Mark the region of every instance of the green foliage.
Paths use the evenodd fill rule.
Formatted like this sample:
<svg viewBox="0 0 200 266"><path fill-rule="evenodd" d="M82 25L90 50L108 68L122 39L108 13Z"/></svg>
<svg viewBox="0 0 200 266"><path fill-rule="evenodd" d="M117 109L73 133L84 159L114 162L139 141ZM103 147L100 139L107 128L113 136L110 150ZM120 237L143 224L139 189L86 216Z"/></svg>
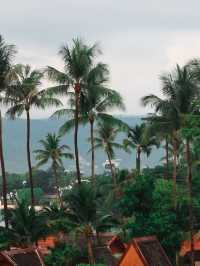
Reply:
<svg viewBox="0 0 200 266"><path fill-rule="evenodd" d="M63 163L62 159L73 159L73 154L68 152L70 150L69 146L61 144L61 138L59 135L48 133L44 140L40 140L40 143L42 147L42 149L39 149L34 151L36 155L36 159L38 162L37 166L39 167L40 166L46 164L50 161L51 161L52 165L55 169L58 169L59 167L63 167Z"/></svg>
<svg viewBox="0 0 200 266"><path fill-rule="evenodd" d="M55 178L53 172L51 168L49 168L49 169L45 171L40 169L33 169L33 174L34 184L36 189L39 188L45 193L50 194L55 192ZM25 188L23 182L26 181L26 186L29 187L29 182L27 173L25 174L12 173L8 173L6 174L7 180L8 192L12 192L16 190L20 190ZM59 182L61 187L64 187L68 185L73 182L75 174L74 172L65 173L63 168L59 168L58 171L59 178ZM2 178L0 178L0 190L2 190Z"/></svg>
<svg viewBox="0 0 200 266"><path fill-rule="evenodd" d="M133 128L129 128L129 130L127 134L127 138L124 140L124 144L127 149L137 149L137 147L140 147L141 151L147 154L147 156L149 156L151 152L153 146L159 146L159 143L155 136L156 135L151 135L146 124L144 123L140 124L142 125L137 125Z"/></svg>
<svg viewBox="0 0 200 266"><path fill-rule="evenodd" d="M104 264L79 264L76 266L91 266L89 265L98 266L107 266Z"/></svg>
<svg viewBox="0 0 200 266"><path fill-rule="evenodd" d="M34 107L38 108L43 109L47 106L59 106L63 104L59 100L52 97L44 90L40 90L40 86L42 81L43 76L43 72L39 70L32 70L30 65L16 64L18 65L13 66L12 73L12 84L9 86L9 90L7 92L7 97L13 99L14 104L7 110L7 115L13 119L22 115L24 111L29 112L30 108L34 106Z"/></svg>
<svg viewBox="0 0 200 266"><path fill-rule="evenodd" d="M17 192L17 196L19 201L22 202L27 202L25 203L30 204L31 200L31 193L29 188L21 188L23 189L18 189ZM34 193L36 202L38 203L42 200L44 193L42 189L38 187L39 188L34 188Z"/></svg>
<svg viewBox="0 0 200 266"><path fill-rule="evenodd" d="M118 143L115 142L117 135L121 129L118 124L114 123L109 123L108 121L102 120L97 123L97 128L95 132L96 133L96 137L94 138L95 146L94 148L97 149L102 149L110 158L114 158L115 156L115 149L123 149L124 147L122 144Z"/></svg>
<svg viewBox="0 0 200 266"><path fill-rule="evenodd" d="M9 79L8 80L9 73L11 69L11 63L13 56L15 53L15 47L14 45L10 45L6 43L1 35L0 36L0 90L1 92L7 88Z"/></svg>
<svg viewBox="0 0 200 266"><path fill-rule="evenodd" d="M19 189L23 187L23 182L26 178L24 174L7 173L6 172L7 184L8 192L12 192L14 190ZM0 190L2 190L2 178L0 178Z"/></svg>
<svg viewBox="0 0 200 266"><path fill-rule="evenodd" d="M40 238L47 236L51 232L49 227L47 223L47 217L43 213L36 211L33 207L29 207L29 205L25 201L17 202L17 205L15 209L9 209L9 220L10 228L6 229L2 227L0 229L0 233L2 237L0 243L0 245L18 246L25 247L35 244ZM4 242L6 239L6 243Z"/></svg>
<svg viewBox="0 0 200 266"><path fill-rule="evenodd" d="M103 207L102 201L103 199L101 195L98 192L94 191L90 184L83 183L79 186L74 186L72 190L65 196L66 207L68 210L67 216L69 220L73 223L78 230L87 236L89 227L92 232L93 228L99 232L104 232L109 229L113 227L116 223L112 216L112 213L110 213L106 210Z"/></svg>
<svg viewBox="0 0 200 266"><path fill-rule="evenodd" d="M53 232L58 233L63 232L68 234L69 233L74 229L74 226L72 222L71 224L68 218L67 220L67 216L66 212L67 212L66 208L62 207L59 205L55 203L54 203L49 206L50 207L45 207L44 212L48 220L48 224Z"/></svg>
<svg viewBox="0 0 200 266"><path fill-rule="evenodd" d="M172 196L173 186L171 181L160 179L155 179L151 176L145 176L141 175L136 177L134 181L124 186L124 193L117 207L122 214L127 217L124 221L124 225L123 228L127 231L129 238L148 235L156 235L173 261L175 258L175 252L179 250L181 241L185 239L188 228L188 201L184 187L180 186L177 187L177 210L174 212ZM198 210L200 210L199 199L196 204ZM195 219L199 219L197 215Z"/></svg>
<svg viewBox="0 0 200 266"><path fill-rule="evenodd" d="M129 217L133 214L133 210L139 213L141 213L145 216L149 214L152 208L152 197L154 186L154 178L151 176L139 175L135 177L134 181L131 180L124 188L124 194L123 196L117 205L117 207L123 216Z"/></svg>
<svg viewBox="0 0 200 266"><path fill-rule="evenodd" d="M87 183L77 184L71 183L75 173L65 174L62 159L73 159L67 145L62 145L60 135L48 134L45 139L40 141L42 148L35 151L39 166L51 163L51 169L47 172L33 169L34 192L37 203L41 202L44 193L54 192L56 184L59 199L60 195L59 185L65 186L69 184L73 185L71 190L65 193L64 206L50 205L40 212L29 206L31 202L30 188L23 188L23 181L27 179L25 175L7 174L8 191L17 190L17 205L15 209L9 210L9 229L0 228L0 250L12 246L27 246L37 243L38 239L45 236L51 232L64 232L68 234L78 233L84 236L88 249L88 257L93 257L91 253L93 243L92 234L114 229L116 231L121 230L125 239L141 236L156 235L172 260L175 261L175 254L180 248L181 243L188 234L188 230L194 226L194 232L200 229L200 181L199 177L200 153L200 127L199 104L200 60L193 60L183 67L177 65L174 71L160 76L162 98L151 94L142 98L143 105L149 105L154 108L155 113L151 117L147 118L148 124L142 123L132 128L107 113L115 107L123 109L124 105L120 94L113 90L106 88L109 77L108 66L102 63L95 63L94 56L100 52L97 45L89 46L79 39L74 39L70 48L67 44L58 51L63 60L64 68L63 72L49 66L45 72L50 80L57 84L47 90L39 90L45 73L39 70L34 70L28 65L17 64L11 68L11 60L14 53L14 46L6 44L0 35L0 82L1 102L5 104L12 104L6 113L12 118L20 116L26 111L28 124L30 120L29 112L32 107L44 109L48 106L62 106L62 102L53 95L68 96L68 107L57 111L54 115L58 117L65 115L71 118L59 129L62 135L75 126L74 141L78 146L77 139L78 125L90 122L92 151L96 149L101 149L107 154L111 168L112 176L100 175L96 177L96 189ZM58 266L73 265L88 261L77 246L58 243L46 258L46 265ZM137 155L136 165L137 171L133 172L132 179L126 179L130 173L126 170L115 172L112 168L111 159L115 158L115 149L136 149ZM145 168L140 175L140 156L141 152L149 156L153 146L158 146L158 142L165 140L165 150L166 168L162 166L157 166L153 169ZM119 132L125 130L127 135L123 145L115 141ZM31 185L32 173L31 160L29 160L30 181L27 186ZM80 182L78 166L78 150L76 155L77 177ZM174 182L163 179L164 173L166 178L171 177L173 171ZM191 173L188 179L188 186L186 186L187 166ZM111 209L119 219L121 224L115 221ZM188 144L188 156L185 156L185 144ZM27 133L27 144L31 138ZM114 181L115 189L113 189L112 177ZM191 187L190 199L188 192ZM190 167L190 152L192 162ZM177 192L172 196L173 190ZM173 202L176 196L176 204ZM0 184L2 191L2 180ZM78 264L84 266L89 264ZM4 193L4 203L6 198Z"/></svg>
<svg viewBox="0 0 200 266"><path fill-rule="evenodd" d="M48 266L64 266L69 265L67 266L72 266L76 265L82 261L86 260L85 256L84 255L82 250L82 252L76 247L71 245L67 245L63 243L56 243L58 244L54 247L56 248L51 249L51 253L47 256L45 258L45 265Z"/></svg>
<svg viewBox="0 0 200 266"><path fill-rule="evenodd" d="M117 175L118 181L121 182L125 181L130 175L130 173L128 169L123 169L119 170L119 171Z"/></svg>

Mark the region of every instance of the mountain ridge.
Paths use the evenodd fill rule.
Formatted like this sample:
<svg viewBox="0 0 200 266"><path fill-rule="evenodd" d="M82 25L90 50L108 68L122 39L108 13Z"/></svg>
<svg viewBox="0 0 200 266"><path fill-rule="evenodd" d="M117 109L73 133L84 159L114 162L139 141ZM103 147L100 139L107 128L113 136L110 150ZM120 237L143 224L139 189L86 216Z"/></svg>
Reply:
<svg viewBox="0 0 200 266"><path fill-rule="evenodd" d="M9 172L23 173L27 171L26 148L26 120L22 118L22 119L11 120L4 117L3 122L3 139L5 159L6 171ZM33 151L40 147L38 141L46 136L50 132L58 132L59 128L66 120L62 119L31 119L31 142L32 156L33 166L35 165L35 161ZM87 125L85 126L80 126L79 131L79 146L81 166L82 170L87 174L91 173L90 172L90 154L87 153L91 145L86 141L89 136L89 129ZM133 168L135 165L135 152L128 154L123 151L116 151L116 158L120 160L120 168ZM143 166L153 166L159 163L160 159L162 156L162 151L160 150L153 149L152 154L148 160L145 155L142 158L142 162ZM128 116L119 115L115 116L121 119L125 122L131 126L141 123L141 119L145 116L134 116L126 115ZM99 151L96 154L96 171L100 173L104 170L103 164L107 158L103 152ZM62 142L70 146L73 152L73 130L63 137ZM65 166L66 168L71 170L75 169L73 161L66 161ZM116 141L121 142L123 138L123 134L120 134Z"/></svg>

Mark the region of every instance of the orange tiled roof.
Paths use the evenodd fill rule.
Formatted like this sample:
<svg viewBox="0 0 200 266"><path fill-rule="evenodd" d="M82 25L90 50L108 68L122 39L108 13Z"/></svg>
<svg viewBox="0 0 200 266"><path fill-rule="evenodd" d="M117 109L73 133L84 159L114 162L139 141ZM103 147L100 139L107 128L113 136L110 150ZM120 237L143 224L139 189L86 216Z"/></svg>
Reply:
<svg viewBox="0 0 200 266"><path fill-rule="evenodd" d="M190 240L186 240L182 242L180 253L180 256L185 256L191 249L191 242ZM198 234L197 233L194 237L194 250L200 250L200 238Z"/></svg>
<svg viewBox="0 0 200 266"><path fill-rule="evenodd" d="M112 254L120 253L124 253L127 247L127 245L121 241L121 240L118 236L114 236L108 243L107 245Z"/></svg>
<svg viewBox="0 0 200 266"><path fill-rule="evenodd" d="M38 248L43 255L47 254L49 252L48 249L51 248L55 247L55 244L58 240L59 239L55 236L51 235L49 236L44 239L39 240L38 243Z"/></svg>

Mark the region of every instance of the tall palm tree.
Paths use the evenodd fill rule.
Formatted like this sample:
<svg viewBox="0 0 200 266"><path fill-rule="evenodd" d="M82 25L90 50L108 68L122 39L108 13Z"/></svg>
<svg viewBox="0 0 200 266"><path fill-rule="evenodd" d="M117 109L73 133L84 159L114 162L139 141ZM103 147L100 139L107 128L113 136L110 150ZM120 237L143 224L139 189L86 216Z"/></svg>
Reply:
<svg viewBox="0 0 200 266"><path fill-rule="evenodd" d="M114 121L120 125L127 126L122 121L105 112L115 109L113 108L124 109L124 106L122 98L119 93L113 90L107 88L105 82L107 81L107 77L108 71L106 65L98 63L88 74L87 77L86 87L84 87L80 96L80 106L79 123L85 124L89 122L90 128L91 154L91 176L93 184L95 185L95 162L94 139L94 125L95 121L102 120L110 121L113 123ZM64 123L60 129L60 134L65 134L69 130L74 127L75 123L74 117L75 109L75 95L72 93L69 102L70 109L63 109L56 111L54 115L59 117L64 114L67 114L73 118Z"/></svg>
<svg viewBox="0 0 200 266"><path fill-rule="evenodd" d="M187 69L187 73L189 73L190 77L193 82L193 86L190 86L193 93L191 93L193 97L191 103L189 104L191 105L186 108L184 113L183 113L185 120L184 119L185 125L184 125L187 129L189 123L188 120L190 121L191 114L194 118L199 120L199 100L200 92L199 88L200 82L200 59L194 59L190 61L189 61L187 65L186 64ZM193 207L193 203L192 182L192 164L193 166L191 148L192 140L193 136L186 134L186 140L185 147L187 166L188 171L187 172L188 191L189 199L189 212L190 228L191 250L191 266L195 266L194 255L194 226ZM187 95L184 96L187 97Z"/></svg>
<svg viewBox="0 0 200 266"><path fill-rule="evenodd" d="M145 105L150 105L155 108L155 112L161 116L163 120L163 126L167 125L167 126L171 128L173 145L173 166L174 198L174 203L176 207L176 187L177 165L177 133L183 123L185 114L193 112L194 104L193 104L198 92L198 87L197 87L192 74L187 65L181 68L178 64L175 69L173 73L166 74L161 76L162 88L162 92L165 98L163 99L155 95L149 95L142 98L142 103Z"/></svg>
<svg viewBox="0 0 200 266"><path fill-rule="evenodd" d="M176 206L176 172L177 150L177 131L184 126L186 119L188 115L193 114L197 111L196 102L199 97L199 85L195 69L197 70L192 63L191 63L181 68L178 64L175 70L172 74L166 75L162 77L163 86L162 91L166 98L165 100L161 100L161 99L153 95L148 96L143 98L143 103L146 104L152 103L158 113L160 110L166 117L172 126L173 145L174 157L174 169L173 173L174 185L174 196L175 208ZM189 137L186 141L187 164L188 166L188 187L190 203L189 206L190 221L191 241L191 250L192 254L191 259L191 266L194 266L194 254L193 231L193 223L192 190L191 192L192 184L192 166L190 156L190 140Z"/></svg>
<svg viewBox="0 0 200 266"><path fill-rule="evenodd" d="M115 156L115 149L124 149L123 145L116 142L115 141L117 135L121 129L119 129L118 125L117 125L110 120L109 122L104 120L97 122L97 129L95 130L96 136L95 138L94 136L94 140L95 146L94 144L94 149L102 149L107 155L109 163L114 186L115 190L117 187L117 181L115 168L112 162L112 158L113 160Z"/></svg>
<svg viewBox="0 0 200 266"><path fill-rule="evenodd" d="M56 135L57 134L52 134L48 133L45 139L46 140L40 140L40 144L42 145L43 149L39 149L34 151L36 154L36 160L38 160L38 164L37 165L38 167L42 165L46 164L50 161L51 161L51 165L54 173L55 181L57 192L58 199L60 203L61 207L63 205L62 203L62 199L59 188L58 173L58 169L63 166L63 158L68 159L73 159L73 155L69 152L68 151L70 150L69 146L61 144L61 137Z"/></svg>
<svg viewBox="0 0 200 266"><path fill-rule="evenodd" d="M146 153L147 156L149 156L151 152L153 146L154 146L158 147L159 143L154 135L150 135L150 132L148 132L148 129L145 123L140 124L142 125L137 125L133 128L129 128L129 129L126 140L125 138L124 141L124 145L126 149L133 148L131 149L136 149L136 168L138 173L140 174L141 164L141 152Z"/></svg>
<svg viewBox="0 0 200 266"><path fill-rule="evenodd" d="M12 71L14 77L13 81L13 85L11 86L7 96L8 98L11 97L15 99L14 104L8 109L7 113L13 120L17 116L21 116L24 112L26 113L27 129L27 158L29 174L29 178L31 191L31 199L32 207L34 204L34 188L32 171L31 154L30 140L31 128L31 124L30 111L32 107L44 109L48 106L59 106L62 104L59 100L52 97L48 94L46 90L40 90L41 82L43 75L42 71L36 70L32 70L30 66L26 65L19 64L14 66Z"/></svg>
<svg viewBox="0 0 200 266"><path fill-rule="evenodd" d="M53 67L48 66L46 70L48 77L51 81L55 82L59 85L52 87L52 93L62 95L68 95L69 89L73 89L75 96L75 110L74 117L75 121L74 132L74 144L76 165L77 179L78 183L81 184L80 168L79 161L78 138L79 115L80 111L80 95L82 91L85 86L85 82L86 82L85 78L90 70L94 63L94 59L95 55L99 52L97 45L89 46L85 44L79 39L75 39L74 38L72 48L67 45L62 47L59 52L62 58L64 63L64 67L65 71L61 72Z"/></svg>
<svg viewBox="0 0 200 266"><path fill-rule="evenodd" d="M5 98L6 91L8 88L10 80L9 77L10 72L11 68L11 63L13 56L15 52L15 47L12 45L6 44L1 35L0 36L0 99L1 103L5 103L8 104L9 100ZM1 167L2 177L3 191L3 195L4 213L5 227L8 228L8 218L7 199L7 185L5 167L4 157L3 146L3 141L2 122L1 109L0 111L0 157Z"/></svg>
<svg viewBox="0 0 200 266"><path fill-rule="evenodd" d="M88 118L88 121L90 126L90 130L91 152L91 175L93 183L94 184L96 183L95 176L95 151L94 130L94 123L100 121L106 121L111 123L111 124L115 123L121 126L126 126L122 121L106 113L109 110L113 109L117 107L121 109L123 108L123 104L122 100L120 96L117 92L109 90L107 94L104 99L98 99L98 95L94 93L93 95L91 91L90 90L90 95L86 98L85 103L85 112L82 113Z"/></svg>

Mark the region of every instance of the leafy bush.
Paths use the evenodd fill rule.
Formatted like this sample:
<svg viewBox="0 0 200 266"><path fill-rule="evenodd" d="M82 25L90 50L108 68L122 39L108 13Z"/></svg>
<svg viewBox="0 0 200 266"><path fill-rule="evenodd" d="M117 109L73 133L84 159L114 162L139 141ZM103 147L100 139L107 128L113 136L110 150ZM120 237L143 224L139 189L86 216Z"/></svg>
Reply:
<svg viewBox="0 0 200 266"><path fill-rule="evenodd" d="M65 243L57 243L57 245L52 249L51 250L51 254L45 257L45 265L48 266L64 266L69 265L67 266L72 266L76 265L82 261L86 261L86 256L83 254L84 253L74 246L70 245L66 245Z"/></svg>
<svg viewBox="0 0 200 266"><path fill-rule="evenodd" d="M135 178L134 182L127 184L124 188L123 196L118 203L118 209L126 218L123 227L129 239L136 237L152 235L156 235L165 249L172 262L175 258L175 254L180 248L180 243L184 240L185 234L188 228L188 207L187 209L188 201L184 187L177 185L177 206L176 211L174 211L172 194L173 190L173 185L172 181L160 179L155 179L150 175L142 175ZM200 204L194 200L195 206L197 206L194 214L199 212ZM195 221L198 217L195 214Z"/></svg>
<svg viewBox="0 0 200 266"><path fill-rule="evenodd" d="M31 195L30 188L24 188L22 189L18 189L17 192L17 196L19 201L21 202L23 201L30 204L31 202ZM37 204L38 203L40 202L44 194L42 189L40 188L34 188L34 193Z"/></svg>

